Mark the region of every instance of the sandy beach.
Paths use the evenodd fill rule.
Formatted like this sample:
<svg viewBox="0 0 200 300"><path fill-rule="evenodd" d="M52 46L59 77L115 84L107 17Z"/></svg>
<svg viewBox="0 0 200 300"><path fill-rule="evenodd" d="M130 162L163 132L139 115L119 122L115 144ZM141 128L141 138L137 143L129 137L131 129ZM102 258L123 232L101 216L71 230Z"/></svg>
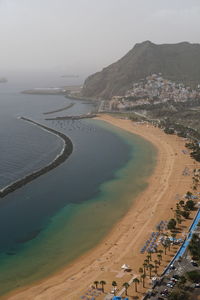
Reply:
<svg viewBox="0 0 200 300"><path fill-rule="evenodd" d="M0 299L25 300L34 299L39 300L46 299L50 300L59 299L68 299L73 300L80 299L80 296L84 294L95 280L105 280L107 284L105 286L105 293L111 290L111 284L113 280L117 281L119 288L124 282L128 282L133 276L139 276L138 268L142 266L145 255L140 253L140 249L148 238L151 232L155 230L155 226L162 220L167 220L173 217L171 209L177 203L176 194L182 195L191 189L192 179L192 174L188 176L183 176L183 171L186 167L191 171L198 165L190 158L189 154L184 154L182 150L184 149L185 141L174 135L167 135L159 129L149 125L135 123L129 120L118 119L107 115L102 115L97 119L102 120L127 131L138 135L151 142L158 149L157 163L154 171L148 181L148 187L137 197L132 206L123 219L118 222L107 236L99 245L67 267L50 277L31 286L15 291ZM120 269L123 264L131 265L132 273L125 273ZM105 295L99 295L96 299L104 299ZM139 287L140 296L142 297L143 290ZM188 226L193 220L189 220L185 225ZM134 287L130 287L130 290L134 291Z"/></svg>

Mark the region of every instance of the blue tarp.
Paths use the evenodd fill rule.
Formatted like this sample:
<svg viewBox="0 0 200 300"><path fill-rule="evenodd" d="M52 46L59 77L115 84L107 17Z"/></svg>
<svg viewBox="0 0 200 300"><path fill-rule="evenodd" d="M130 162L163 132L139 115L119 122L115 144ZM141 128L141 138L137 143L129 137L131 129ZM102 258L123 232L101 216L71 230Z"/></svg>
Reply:
<svg viewBox="0 0 200 300"><path fill-rule="evenodd" d="M114 300L122 300L122 298L118 296L115 296L111 299ZM124 300L129 300L129 298L125 298Z"/></svg>

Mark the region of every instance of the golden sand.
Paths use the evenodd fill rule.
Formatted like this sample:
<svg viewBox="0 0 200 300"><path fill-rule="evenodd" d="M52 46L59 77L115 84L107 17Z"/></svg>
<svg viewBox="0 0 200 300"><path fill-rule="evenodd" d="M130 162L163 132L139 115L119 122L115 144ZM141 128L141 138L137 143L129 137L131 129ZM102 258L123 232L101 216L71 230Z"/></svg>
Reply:
<svg viewBox="0 0 200 300"><path fill-rule="evenodd" d="M182 195L191 190L192 176L183 176L182 173L186 166L192 171L197 165L188 155L183 153L185 141L174 135L167 135L159 129L149 125L134 123L129 120L118 119L107 115L103 115L97 118L127 131L138 135L154 144L158 151L157 163L154 171L149 180L149 184L146 190L139 194L131 208L123 219L118 222L104 240L97 247L78 259L63 270L50 277L31 286L12 293L2 299L20 300L65 299L75 300L80 298L80 296L85 294L88 289L95 280L105 280L107 284L105 286L105 292L111 291L112 281L115 280L120 288L124 282L128 282L134 276L140 277L138 270L141 267L146 255L140 253L141 248L149 237L150 233L155 230L155 226L162 220L167 220L173 217L171 208L175 206L176 200L176 194ZM131 266L132 272L126 273L121 270L121 266L125 263ZM162 267L166 265L176 248L169 255L165 257L162 263ZM139 292L137 295L141 298L144 291L141 283L138 288ZM129 295L136 295L134 287L131 286L128 291ZM104 299L104 294L95 299ZM191 220L184 224L188 226Z"/></svg>

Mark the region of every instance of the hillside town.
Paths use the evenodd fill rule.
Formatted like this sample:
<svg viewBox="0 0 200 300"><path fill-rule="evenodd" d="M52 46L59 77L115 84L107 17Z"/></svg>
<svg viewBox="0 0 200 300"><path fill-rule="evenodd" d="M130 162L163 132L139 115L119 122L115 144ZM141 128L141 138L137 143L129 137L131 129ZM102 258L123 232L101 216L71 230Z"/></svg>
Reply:
<svg viewBox="0 0 200 300"><path fill-rule="evenodd" d="M150 104L157 104L166 102L171 100L175 102L185 102L192 99L200 99L200 83L195 90L190 87L186 86L182 83L176 83L172 81L163 78L161 73L158 74L153 74L145 78L147 79L142 79L137 83L133 83L132 88L127 91L124 96L113 96L109 104L111 110L129 110L134 107L139 105Z"/></svg>

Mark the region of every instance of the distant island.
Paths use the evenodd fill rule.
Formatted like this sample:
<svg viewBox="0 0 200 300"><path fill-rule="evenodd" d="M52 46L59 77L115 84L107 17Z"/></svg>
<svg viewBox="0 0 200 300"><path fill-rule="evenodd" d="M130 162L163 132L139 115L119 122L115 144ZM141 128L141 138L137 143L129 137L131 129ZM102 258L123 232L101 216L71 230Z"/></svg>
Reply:
<svg viewBox="0 0 200 300"><path fill-rule="evenodd" d="M0 83L6 83L8 81L7 78L3 77L0 78Z"/></svg>

